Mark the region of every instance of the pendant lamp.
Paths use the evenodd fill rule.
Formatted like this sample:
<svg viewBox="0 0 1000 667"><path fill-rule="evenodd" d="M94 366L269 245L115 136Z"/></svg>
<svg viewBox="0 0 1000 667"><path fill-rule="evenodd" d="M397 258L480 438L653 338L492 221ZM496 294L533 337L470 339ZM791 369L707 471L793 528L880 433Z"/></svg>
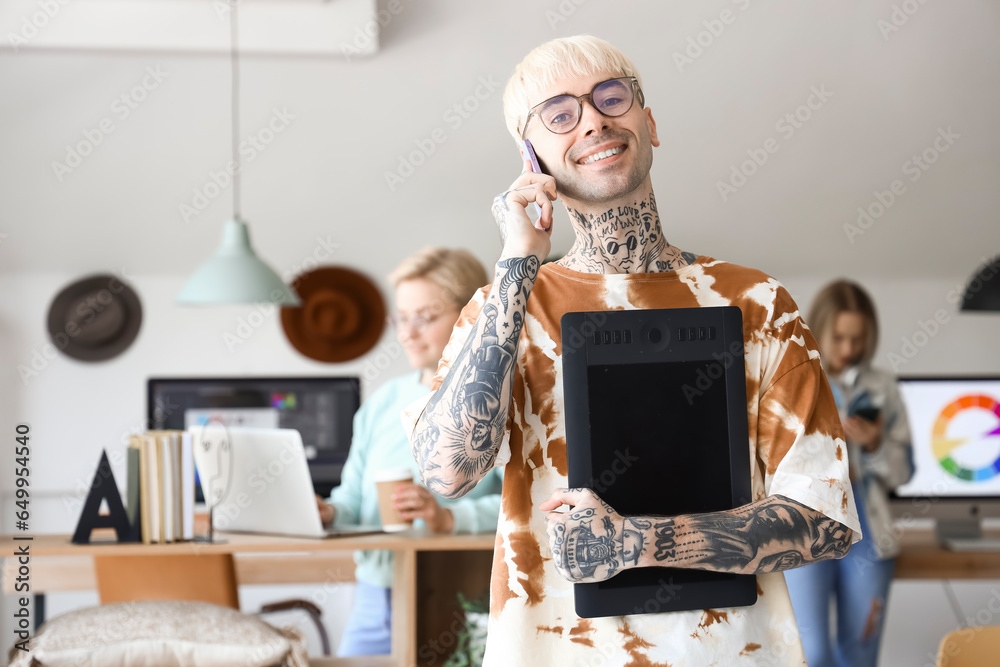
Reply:
<svg viewBox="0 0 1000 667"><path fill-rule="evenodd" d="M985 261L969 279L962 300L961 311L1000 312L1000 254L989 261Z"/></svg>
<svg viewBox="0 0 1000 667"><path fill-rule="evenodd" d="M267 302L283 306L300 306L300 301L293 289L282 281L278 274L258 257L251 246L248 227L240 216L240 190L241 168L239 157L239 84L237 7L235 2L230 5L231 55L232 71L231 94L232 130L232 161L234 166L232 178L234 218L224 224L221 242L216 254L199 267L183 287L177 298L178 302L184 304L233 304Z"/></svg>

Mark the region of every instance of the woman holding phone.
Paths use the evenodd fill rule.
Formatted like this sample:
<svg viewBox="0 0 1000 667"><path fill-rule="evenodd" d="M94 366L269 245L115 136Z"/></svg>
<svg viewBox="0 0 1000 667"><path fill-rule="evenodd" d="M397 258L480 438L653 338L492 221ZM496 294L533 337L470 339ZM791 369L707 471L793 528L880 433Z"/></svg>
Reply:
<svg viewBox="0 0 1000 667"><path fill-rule="evenodd" d="M822 362L837 400L846 438L853 490L864 537L841 559L820 562L784 572L809 667L845 666L860 667L876 665L899 538L893 526L889 510L888 493L911 478L913 470L909 425L894 375L871 366L878 339L877 317L872 299L858 284L842 280L827 285L817 295L807 321L819 343ZM837 637L831 638L830 597L835 600Z"/></svg>
<svg viewBox="0 0 1000 667"><path fill-rule="evenodd" d="M400 416L402 409L430 391L430 384L461 310L477 290L490 281L481 263L465 249L427 248L405 259L389 277L395 288L397 339L415 372L387 381L364 402L355 416L352 443L339 486L334 488L328 501L316 497L323 525L381 525L375 481L378 472L391 468L410 467L414 479L420 478ZM436 533L491 532L497 528L503 474L497 467L463 498L455 500L442 499L413 481L399 484L393 497L394 507L404 521L413 520ZM338 657L390 654L392 551L358 551L354 604L338 649Z"/></svg>

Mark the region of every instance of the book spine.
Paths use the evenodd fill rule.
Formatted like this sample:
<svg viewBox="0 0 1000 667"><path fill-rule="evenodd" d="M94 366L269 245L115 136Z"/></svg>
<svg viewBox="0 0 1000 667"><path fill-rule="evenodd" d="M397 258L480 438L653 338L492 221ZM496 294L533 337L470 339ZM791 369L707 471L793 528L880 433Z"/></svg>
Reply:
<svg viewBox="0 0 1000 667"><path fill-rule="evenodd" d="M141 470L141 438L134 435L130 437L127 452L127 470L126 509L129 525L130 538L136 541L141 541Z"/></svg>
<svg viewBox="0 0 1000 667"><path fill-rule="evenodd" d="M160 526L160 542L165 543L172 542L173 538L171 518L172 520L172 497L171 490L172 484L170 462L170 443L169 434L161 433L157 439L160 468L159 472Z"/></svg>
<svg viewBox="0 0 1000 667"><path fill-rule="evenodd" d="M156 476L153 469L156 449L152 436L147 435L142 438L142 448L139 453L140 457L139 466L142 470L141 500L139 502L142 515L142 544L152 544L154 535L153 528L153 500L156 495Z"/></svg>
<svg viewBox="0 0 1000 667"><path fill-rule="evenodd" d="M160 470L160 448L158 438L154 435L149 438L150 443L149 450L149 472L150 482L149 495L150 503L149 514L151 519L149 528L150 532L150 537L155 544L163 541L163 493L162 489L163 481L163 476Z"/></svg>
<svg viewBox="0 0 1000 667"><path fill-rule="evenodd" d="M182 505L183 526L182 531L182 538L186 540L194 540L194 515L195 493L195 475L191 433L182 431L181 436Z"/></svg>
<svg viewBox="0 0 1000 667"><path fill-rule="evenodd" d="M171 433L171 460L173 488L172 490L173 500L173 540L180 541L183 537L182 477L181 464L180 437L181 431L175 431Z"/></svg>

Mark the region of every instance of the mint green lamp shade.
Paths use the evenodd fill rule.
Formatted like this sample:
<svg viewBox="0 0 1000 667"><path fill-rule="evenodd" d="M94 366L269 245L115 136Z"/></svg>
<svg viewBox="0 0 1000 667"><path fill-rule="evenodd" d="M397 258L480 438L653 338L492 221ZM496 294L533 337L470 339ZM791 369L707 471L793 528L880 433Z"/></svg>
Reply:
<svg viewBox="0 0 1000 667"><path fill-rule="evenodd" d="M284 283L278 275L254 253L250 243L248 228L244 222L235 219L226 221L223 231L222 241L215 255L199 267L183 287L176 300L183 304L213 304L272 303L283 306L300 306L301 302L294 290Z"/></svg>

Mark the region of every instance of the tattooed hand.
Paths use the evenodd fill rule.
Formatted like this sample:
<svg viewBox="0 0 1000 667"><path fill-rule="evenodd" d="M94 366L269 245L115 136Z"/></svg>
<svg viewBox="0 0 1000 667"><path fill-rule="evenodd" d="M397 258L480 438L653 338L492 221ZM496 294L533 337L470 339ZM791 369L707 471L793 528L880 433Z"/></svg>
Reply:
<svg viewBox="0 0 1000 667"><path fill-rule="evenodd" d="M546 174L535 173L530 170L530 162L525 161L524 170L507 191L503 192L494 199L492 212L498 226L504 248L503 255L523 256L534 255L544 259L551 250L551 229L553 217L553 201L557 199L556 185L553 177ZM527 214L525 208L533 203L537 203L542 209L541 217L533 224Z"/></svg>
<svg viewBox="0 0 1000 667"><path fill-rule="evenodd" d="M604 581L612 577L624 568L635 566L642 548L643 534L591 490L584 488L560 489L538 507L546 513L546 532L553 561L559 573L570 582L581 583ZM565 503L573 507L567 512L552 511Z"/></svg>

